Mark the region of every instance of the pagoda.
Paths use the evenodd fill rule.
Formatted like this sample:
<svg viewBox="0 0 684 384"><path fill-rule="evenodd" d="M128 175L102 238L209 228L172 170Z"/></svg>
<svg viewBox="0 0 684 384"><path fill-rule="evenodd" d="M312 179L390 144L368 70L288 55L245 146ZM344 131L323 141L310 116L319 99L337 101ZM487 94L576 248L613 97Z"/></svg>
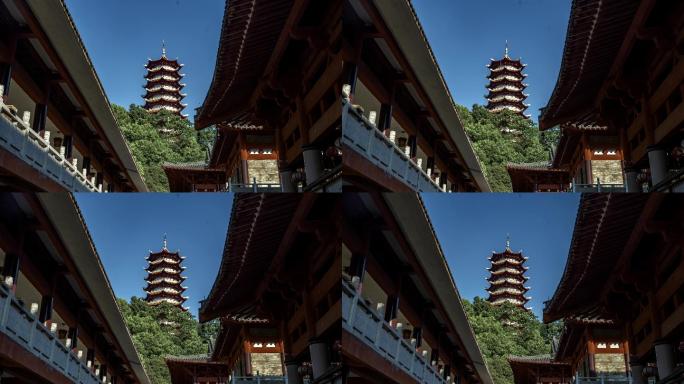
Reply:
<svg viewBox="0 0 684 384"><path fill-rule="evenodd" d="M189 115L181 113L187 105L181 102L186 95L180 92L186 85L180 82L184 75L179 72L184 65L175 60L168 59L166 55L166 47L163 45L161 58L157 60L149 60L145 67L147 69L145 90L146 88L146 93L143 97L145 101L144 108L149 112L158 112L164 110L177 114L185 119Z"/></svg>
<svg viewBox="0 0 684 384"><path fill-rule="evenodd" d="M524 274L529 269L523 265L528 258L523 256L522 251L516 253L511 250L509 237L506 242L506 247L503 252L497 253L493 251L492 256L488 258L491 262L490 273L488 280L491 286L487 289L489 293L488 301L495 305L499 305L503 303L508 302L527 310L531 309L525 306L530 299L524 295L530 288L523 286L528 279Z"/></svg>
<svg viewBox="0 0 684 384"><path fill-rule="evenodd" d="M161 251L153 253L152 250L146 259L148 263L146 270L149 273L146 279L147 283L145 290L147 294L145 301L151 305L157 305L161 303L169 303L178 307L186 311L189 309L182 305L188 298L181 294L188 288L181 285L186 278L180 275L186 269L180 265L185 258L177 252L170 252L167 247L167 239L164 235L163 247Z"/></svg>
<svg viewBox="0 0 684 384"><path fill-rule="evenodd" d="M522 81L528 76L522 72L526 66L520 59L513 59L509 57L508 43L506 45L504 58L498 60L492 59L488 66L490 73L488 77L489 81L487 88L489 92L486 97L488 101L487 109L493 112L499 112L505 110L509 110L519 114L524 117L529 118L532 116L524 113L530 105L523 103L529 95L523 92L527 85Z"/></svg>

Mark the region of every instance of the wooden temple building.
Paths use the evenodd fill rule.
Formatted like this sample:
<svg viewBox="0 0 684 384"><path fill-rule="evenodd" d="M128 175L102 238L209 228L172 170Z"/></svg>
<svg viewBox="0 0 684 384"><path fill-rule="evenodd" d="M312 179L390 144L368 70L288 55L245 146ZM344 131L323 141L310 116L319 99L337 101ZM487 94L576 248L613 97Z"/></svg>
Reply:
<svg viewBox="0 0 684 384"><path fill-rule="evenodd" d="M342 55L341 51L342 13L342 1L275 0L256 2L249 0L227 1L213 81L203 105L198 110L195 122L197 129L216 127L217 136L210 160L203 168L210 169L221 169L231 184L247 188L254 186L259 191L276 189L284 192L305 191L340 191L341 151L339 140L341 133ZM182 171L178 171L170 177L182 178ZM192 183L185 181L186 189L192 189ZM187 171L196 174L201 166Z"/></svg>
<svg viewBox="0 0 684 384"><path fill-rule="evenodd" d="M146 270L148 274L146 278L147 285L144 290L147 294L145 300L149 305L158 305L162 303L167 303L187 311L188 309L182 305L188 298L182 294L188 288L182 285L185 278L182 274L185 269L182 264L185 257L181 256L179 251L171 252L167 247L167 240L165 235L162 250L158 252L150 252L146 259L148 263Z"/></svg>
<svg viewBox="0 0 684 384"><path fill-rule="evenodd" d="M488 66L490 73L488 76L489 83L487 86L488 94L486 98L488 102L486 108L492 112L511 111L529 119L531 116L525 113L529 106L525 101L528 95L523 92L528 85L523 82L527 75L523 73L526 65L522 63L521 59L514 59L509 56L508 42L506 45L504 57L498 60L492 59Z"/></svg>
<svg viewBox="0 0 684 384"><path fill-rule="evenodd" d="M534 163L520 163L516 164L512 163L507 164L506 168L510 178L513 192L567 192L571 191L570 173L567 169L555 168L548 162L538 162Z"/></svg>
<svg viewBox="0 0 684 384"><path fill-rule="evenodd" d="M513 382L516 384L569 384L574 383L569 364L555 360L551 355L540 355L538 356L509 356L507 360L513 372Z"/></svg>
<svg viewBox="0 0 684 384"><path fill-rule="evenodd" d="M168 368L172 384L185 384L189 383L196 384L234 384L231 380L231 374L227 364L222 362L212 361L210 356L205 353L200 355L186 356L169 356L165 358L165 362ZM267 384L280 384L278 383L264 383Z"/></svg>
<svg viewBox="0 0 684 384"><path fill-rule="evenodd" d="M684 3L679 1L657 0L578 0L573 2L568 30L559 77L552 95L540 117L540 130L558 128L562 133L551 167L569 170L571 181L587 191L596 190L598 184L629 192L652 191L684 191L684 135L682 128L684 121Z"/></svg>
<svg viewBox="0 0 684 384"><path fill-rule="evenodd" d="M666 383L682 382L684 378L684 249L683 237L684 200L675 194L589 194L582 196L565 269L554 295L545 305L544 322L550 322L563 319L565 326L559 342L556 360L570 364L573 377L621 377L625 383L642 384L647 382Z"/></svg>
<svg viewBox="0 0 684 384"><path fill-rule="evenodd" d="M0 379L1 383L126 384L150 382L143 368L90 235L78 207L70 194L5 194L0 194L0 349Z"/></svg>
<svg viewBox="0 0 684 384"><path fill-rule="evenodd" d="M510 247L510 239L508 238L506 242L506 249L502 252L498 252L492 251L492 255L489 258L491 265L488 269L490 273L488 280L490 285L488 289L489 296L487 300L494 305L499 305L505 303L510 303L525 310L529 310L526 305L531 298L524 295L530 290L525 285L528 278L525 274L529 267L523 266L528 258L522 255L522 251L518 252L514 252Z"/></svg>
<svg viewBox="0 0 684 384"><path fill-rule="evenodd" d="M16 1L2 0L0 4L0 99L0 190L13 191L85 192L112 192L147 191L144 183L116 121L105 93L67 9L64 1L20 0Z"/></svg>
<svg viewBox="0 0 684 384"><path fill-rule="evenodd" d="M225 362L237 383L254 383L258 378L272 380L262 382L297 384L342 383L344 373L339 352L341 326L340 255L339 229L341 213L341 194L255 194L235 194L224 252L218 274L211 291L200 307L200 322L220 319L221 328L210 357L211 361Z"/></svg>
<svg viewBox="0 0 684 384"><path fill-rule="evenodd" d="M342 333L341 352L348 374L347 383L400 383L405 384L434 383L491 384L492 380L463 308L460 296L425 209L419 195L398 193L362 193L358 194L344 194L344 217L342 229Z"/></svg>
<svg viewBox="0 0 684 384"><path fill-rule="evenodd" d="M345 0L342 40L343 81L342 108L342 138L345 190L360 191L410 191L423 192L454 191L490 191L482 170L454 106L454 102L410 0L385 1L381 0Z"/></svg>
<svg viewBox="0 0 684 384"><path fill-rule="evenodd" d="M166 47L162 47L162 57L156 60L149 60L145 67L147 71L145 78L146 82L145 89L146 92L143 98L145 102L144 108L149 112L155 113L162 111L167 111L185 118L189 117L183 111L187 105L181 102L186 95L181 92L185 85L180 82L184 76L180 71L184 65L179 63L178 60L172 60L166 57Z"/></svg>

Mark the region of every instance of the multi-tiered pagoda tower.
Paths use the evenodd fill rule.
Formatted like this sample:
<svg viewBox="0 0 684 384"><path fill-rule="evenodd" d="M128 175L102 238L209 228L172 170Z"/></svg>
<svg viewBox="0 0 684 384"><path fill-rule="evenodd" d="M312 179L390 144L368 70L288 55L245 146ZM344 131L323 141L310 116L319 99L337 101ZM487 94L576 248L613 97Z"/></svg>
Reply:
<svg viewBox="0 0 684 384"><path fill-rule="evenodd" d="M155 253L151 252L147 258L148 266L146 269L148 275L146 279L147 283L145 290L147 294L145 301L151 305L157 305L161 303L169 303L187 311L183 304L188 298L181 294L188 288L181 285L186 278L180 275L186 268L180 265L185 258L180 255L178 251L174 252L170 252L167 247L167 240L165 235L162 250Z"/></svg>
<svg viewBox="0 0 684 384"><path fill-rule="evenodd" d="M499 112L505 110L509 110L517 113L529 119L530 115L524 113L530 105L524 103L528 95L523 92L528 85L522 82L528 76L522 72L526 66L520 59L513 59L509 57L508 45L506 45L504 58L498 60L492 59L488 67L490 69L488 89L490 91L486 97L488 101L487 108L493 112Z"/></svg>
<svg viewBox="0 0 684 384"><path fill-rule="evenodd" d="M512 251L510 247L510 239L506 240L506 249L500 253L492 252L492 256L488 259L491 261L490 274L488 279L490 286L487 290L489 294L488 302L497 305L508 302L525 309L530 310L525 306L530 299L524 295L530 289L524 285L528 278L524 274L529 269L523 265L528 258L523 256L522 251L517 253Z"/></svg>
<svg viewBox="0 0 684 384"><path fill-rule="evenodd" d="M150 112L157 112L165 110L175 113L184 118L188 117L182 112L187 105L181 102L186 95L180 92L186 85L181 83L181 79L185 76L179 72L184 65L175 60L171 60L166 57L166 47L162 48L162 57L157 60L149 60L146 66L147 72L145 78L147 82L145 86L146 93L143 97L145 101L145 109Z"/></svg>

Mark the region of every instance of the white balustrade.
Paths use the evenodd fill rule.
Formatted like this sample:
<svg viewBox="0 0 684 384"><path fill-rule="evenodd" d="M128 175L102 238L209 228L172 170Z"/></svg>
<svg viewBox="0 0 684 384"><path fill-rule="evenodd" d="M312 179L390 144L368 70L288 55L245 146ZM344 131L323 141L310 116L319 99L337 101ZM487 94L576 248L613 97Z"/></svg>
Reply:
<svg viewBox="0 0 684 384"><path fill-rule="evenodd" d="M21 159L42 173L48 176L71 192L95 192L99 191L94 182L79 172L77 158L67 159L65 155L66 149L62 146L55 148L50 143L50 131L45 131L41 134L31 129L30 124L31 113L26 111L20 119L10 106L5 105L0 96L0 146Z"/></svg>
<svg viewBox="0 0 684 384"><path fill-rule="evenodd" d="M415 339L408 341L403 339L400 330L401 326L397 325L397 330L384 320L382 313L384 313L384 305L378 304L377 310L371 308L350 283L342 281L342 308L343 328L348 332L354 335L379 354L406 373L414 377L418 382L428 384L438 384L449 383L427 361L427 355L425 351L418 351L415 347Z"/></svg>
<svg viewBox="0 0 684 384"><path fill-rule="evenodd" d="M410 149L407 145L406 153L375 127L374 120L375 116L371 114L372 119L367 118L353 108L347 97L343 97L342 104L342 142L352 150L356 152L393 177L402 182L414 190L420 192L437 192L442 191L439 185L432 180L409 156Z"/></svg>
<svg viewBox="0 0 684 384"><path fill-rule="evenodd" d="M35 315L33 303L30 309L26 309L23 303L18 300L6 285L0 285L0 331L6 335L15 342L75 383L82 384L103 384L82 360L82 350L77 354L66 345L56 336L57 324L53 322L49 328L42 324Z"/></svg>

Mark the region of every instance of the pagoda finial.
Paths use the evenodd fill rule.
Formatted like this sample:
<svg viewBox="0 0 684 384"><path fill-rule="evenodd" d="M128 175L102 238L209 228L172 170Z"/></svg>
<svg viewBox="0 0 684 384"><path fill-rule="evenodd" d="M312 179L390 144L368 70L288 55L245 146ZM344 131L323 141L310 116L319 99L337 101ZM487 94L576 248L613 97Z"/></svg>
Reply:
<svg viewBox="0 0 684 384"><path fill-rule="evenodd" d="M507 234L506 245L506 249L510 249L510 234Z"/></svg>
<svg viewBox="0 0 684 384"><path fill-rule="evenodd" d="M509 53L508 40L506 40L505 45L505 57L507 58L510 56L508 55Z"/></svg>
<svg viewBox="0 0 684 384"><path fill-rule="evenodd" d="M167 235L165 232L163 239L163 248L164 250L168 249L167 246Z"/></svg>
<svg viewBox="0 0 684 384"><path fill-rule="evenodd" d="M165 40L163 40L162 43L162 57L166 58L166 47Z"/></svg>

